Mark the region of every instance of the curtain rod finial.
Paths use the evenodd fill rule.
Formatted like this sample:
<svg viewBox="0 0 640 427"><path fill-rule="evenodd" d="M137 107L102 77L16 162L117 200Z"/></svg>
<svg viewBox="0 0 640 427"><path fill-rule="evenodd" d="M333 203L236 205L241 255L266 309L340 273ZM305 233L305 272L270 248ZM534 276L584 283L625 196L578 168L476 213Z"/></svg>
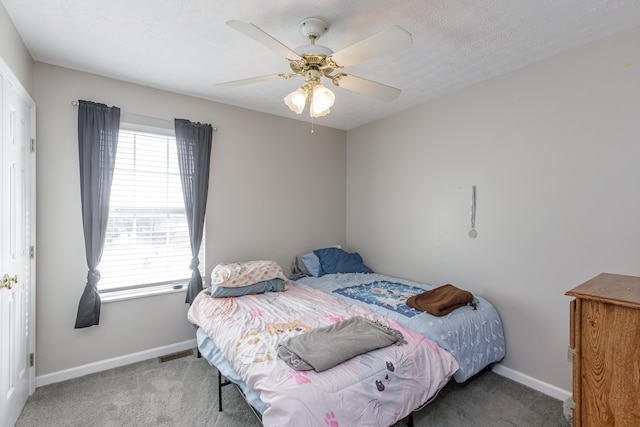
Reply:
<svg viewBox="0 0 640 427"><path fill-rule="evenodd" d="M78 106L79 104L77 100L74 100L71 102L72 106Z"/></svg>

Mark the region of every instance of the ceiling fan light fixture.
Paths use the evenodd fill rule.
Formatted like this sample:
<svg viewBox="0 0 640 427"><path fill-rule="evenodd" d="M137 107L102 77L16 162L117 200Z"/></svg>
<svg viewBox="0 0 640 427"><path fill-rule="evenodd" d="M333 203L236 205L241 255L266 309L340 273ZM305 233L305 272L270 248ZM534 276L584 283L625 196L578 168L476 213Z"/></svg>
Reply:
<svg viewBox="0 0 640 427"><path fill-rule="evenodd" d="M313 117L323 117L330 113L330 109L333 105L335 100L335 96L333 92L322 85L318 83L313 89L311 102L310 109L310 115Z"/></svg>
<svg viewBox="0 0 640 427"><path fill-rule="evenodd" d="M297 114L301 114L304 109L306 104L307 94L303 88L300 88L288 94L284 99L285 104L294 112Z"/></svg>

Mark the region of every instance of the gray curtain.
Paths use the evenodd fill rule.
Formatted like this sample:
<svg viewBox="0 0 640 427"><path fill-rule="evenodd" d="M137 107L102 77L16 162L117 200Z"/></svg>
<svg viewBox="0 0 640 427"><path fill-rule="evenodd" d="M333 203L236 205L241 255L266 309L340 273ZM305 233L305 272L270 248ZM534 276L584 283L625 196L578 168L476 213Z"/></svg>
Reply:
<svg viewBox="0 0 640 427"><path fill-rule="evenodd" d="M213 128L210 124L193 123L183 119L175 119L175 129L178 159L185 207L188 223L192 256L190 267L192 272L187 291L185 302L191 304L197 295L203 288L202 279L198 268L200 263L198 257L202 240L203 233L208 190Z"/></svg>
<svg viewBox="0 0 640 427"><path fill-rule="evenodd" d="M79 302L75 328L83 328L99 324L101 300L96 286L101 276L97 268L101 258L105 239L109 208L109 203L117 146L120 118L120 109L92 102L80 100L78 110L78 137L81 195L82 213L86 257L88 268L87 282Z"/></svg>

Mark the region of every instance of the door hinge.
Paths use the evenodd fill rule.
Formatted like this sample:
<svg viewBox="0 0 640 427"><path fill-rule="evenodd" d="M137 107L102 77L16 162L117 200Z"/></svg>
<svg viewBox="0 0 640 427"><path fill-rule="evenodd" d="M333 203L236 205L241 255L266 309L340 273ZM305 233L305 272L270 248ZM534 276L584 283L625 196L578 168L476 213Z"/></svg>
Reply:
<svg viewBox="0 0 640 427"><path fill-rule="evenodd" d="M35 363L35 358L34 353L30 353L29 358L30 367L33 367Z"/></svg>
<svg viewBox="0 0 640 427"><path fill-rule="evenodd" d="M575 348L568 347L567 358L568 362L573 362L573 359L575 356L576 351Z"/></svg>
<svg viewBox="0 0 640 427"><path fill-rule="evenodd" d="M36 139L34 138L31 139L30 150L31 152L35 152L36 146Z"/></svg>
<svg viewBox="0 0 640 427"><path fill-rule="evenodd" d="M34 259L35 257L35 250L34 246L30 246L29 251L29 255L30 259Z"/></svg>

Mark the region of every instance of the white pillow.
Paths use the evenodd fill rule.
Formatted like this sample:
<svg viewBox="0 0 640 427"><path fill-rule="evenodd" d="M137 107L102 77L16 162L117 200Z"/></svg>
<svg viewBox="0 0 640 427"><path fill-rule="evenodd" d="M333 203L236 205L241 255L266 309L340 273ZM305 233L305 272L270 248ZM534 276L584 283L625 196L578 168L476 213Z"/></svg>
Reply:
<svg viewBox="0 0 640 427"><path fill-rule="evenodd" d="M278 278L286 280L286 277L278 264L272 261L257 260L259 261L252 261L236 263L222 263L217 265L212 272L211 277L211 284L223 287L240 287L252 285L259 282Z"/></svg>

